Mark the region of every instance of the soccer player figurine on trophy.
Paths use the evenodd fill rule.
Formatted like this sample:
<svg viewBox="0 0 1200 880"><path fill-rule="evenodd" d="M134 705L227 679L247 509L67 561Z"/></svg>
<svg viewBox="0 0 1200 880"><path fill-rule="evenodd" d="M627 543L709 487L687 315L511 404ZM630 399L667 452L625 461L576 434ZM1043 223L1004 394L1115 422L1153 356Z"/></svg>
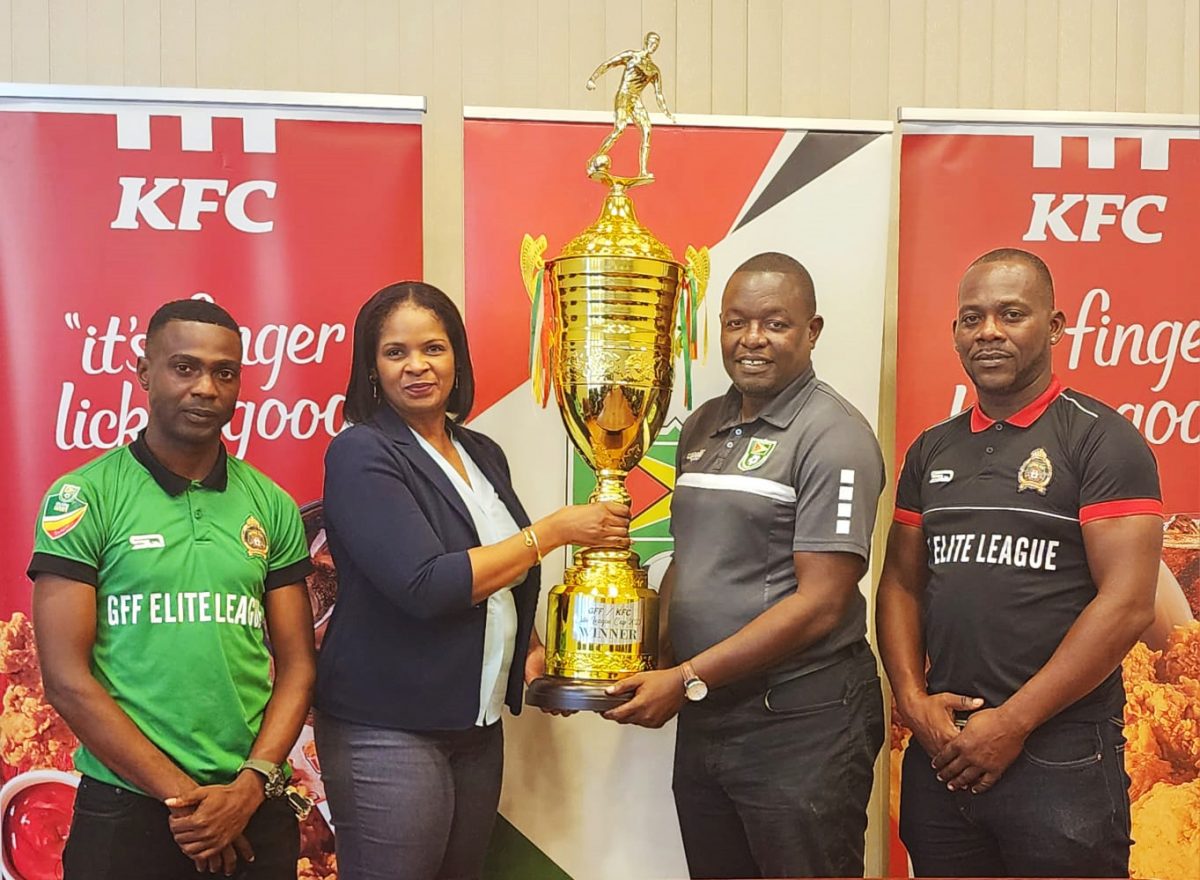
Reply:
<svg viewBox="0 0 1200 880"><path fill-rule="evenodd" d="M629 50L619 53L601 64L588 79L586 87L590 91L596 88L596 79L609 69L623 67L622 78L614 99L614 127L588 163L587 170L589 176L595 179L610 167L609 151L632 120L641 132L641 143L639 151L639 176L626 181L627 188L632 181L649 182L655 178L647 168L650 148L651 123L640 94L648 85L653 84L657 103L669 120L675 121L668 107L663 93L660 70L650 57L660 45L660 36L654 32L647 32L642 50Z"/></svg>

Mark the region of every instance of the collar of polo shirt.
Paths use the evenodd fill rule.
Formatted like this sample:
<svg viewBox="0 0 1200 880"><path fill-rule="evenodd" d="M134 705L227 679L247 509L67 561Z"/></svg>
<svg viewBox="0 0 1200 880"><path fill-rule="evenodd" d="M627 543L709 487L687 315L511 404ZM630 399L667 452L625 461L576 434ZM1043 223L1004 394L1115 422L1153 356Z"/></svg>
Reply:
<svg viewBox="0 0 1200 880"><path fill-rule="evenodd" d="M761 420L779 429L787 428L795 418L811 395L817 381L814 368L810 365L808 369L782 390L753 419L743 420L741 416L742 396L736 387L731 385L724 398L719 425L710 436L714 436L741 424Z"/></svg>
<svg viewBox="0 0 1200 880"><path fill-rule="evenodd" d="M1063 386L1057 375L1052 375L1050 385L1038 397L1016 413L1003 420L1007 424L1026 429L1036 422L1063 390ZM995 425L997 420L991 419L983 413L977 401L972 409L970 419L970 429L974 434L984 431Z"/></svg>
<svg viewBox="0 0 1200 880"><path fill-rule="evenodd" d="M130 446L130 450L135 460L149 472L159 486L172 497L182 494L191 485L192 481L171 471L155 457L145 440L144 429ZM228 482L227 451L222 443L213 467L200 483L204 488L221 492L225 491Z"/></svg>

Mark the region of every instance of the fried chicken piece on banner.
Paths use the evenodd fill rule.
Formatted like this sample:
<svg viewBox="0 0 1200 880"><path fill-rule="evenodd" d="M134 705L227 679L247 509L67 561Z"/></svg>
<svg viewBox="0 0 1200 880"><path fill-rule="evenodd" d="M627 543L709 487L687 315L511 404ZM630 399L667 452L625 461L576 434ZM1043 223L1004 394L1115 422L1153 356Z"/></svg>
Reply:
<svg viewBox="0 0 1200 880"><path fill-rule="evenodd" d="M20 612L15 612L10 619L0 621L0 674L6 677L9 683L28 685L40 682L40 669L37 657L32 623L26 615Z"/></svg>
<svg viewBox="0 0 1200 880"><path fill-rule="evenodd" d="M31 769L51 769L70 770L72 766L72 754L78 742L65 723L49 704L40 685L27 685L10 683L3 696L0 714L0 759L21 773Z"/></svg>
<svg viewBox="0 0 1200 880"><path fill-rule="evenodd" d="M300 859L298 863L298 880L337 880L337 865L334 853L334 840L333 835L323 816L318 809L313 809L306 818L300 822Z"/></svg>
<svg viewBox="0 0 1200 880"><path fill-rule="evenodd" d="M1127 689L1126 720L1126 735L1131 741L1130 751L1148 751L1149 744L1145 739L1145 730L1149 731L1157 745L1157 754L1172 765L1187 781L1200 775L1200 682L1183 677L1178 683L1166 684L1146 682L1137 683Z"/></svg>
<svg viewBox="0 0 1200 880"><path fill-rule="evenodd" d="M1176 682L1185 677L1195 680L1200 680L1200 621L1195 621L1185 626L1179 626L1168 636L1167 643L1157 663L1159 680L1166 682Z"/></svg>
<svg viewBox="0 0 1200 880"><path fill-rule="evenodd" d="M1157 665L1162 652L1151 650L1144 642L1138 641L1122 661L1123 677L1127 689L1133 684L1141 682L1158 682Z"/></svg>
<svg viewBox="0 0 1200 880"><path fill-rule="evenodd" d="M1135 878L1164 878L1172 880L1195 877L1200 861L1200 778L1181 785L1159 784L1133 803L1131 809L1133 845L1130 862L1131 876Z"/></svg>

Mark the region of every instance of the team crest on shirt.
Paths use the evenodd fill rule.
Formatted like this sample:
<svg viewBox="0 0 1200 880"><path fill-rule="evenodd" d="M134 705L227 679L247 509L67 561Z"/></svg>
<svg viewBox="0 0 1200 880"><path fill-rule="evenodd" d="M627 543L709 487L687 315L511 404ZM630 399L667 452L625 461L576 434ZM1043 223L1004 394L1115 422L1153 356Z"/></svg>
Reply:
<svg viewBox="0 0 1200 880"><path fill-rule="evenodd" d="M740 471L748 471L756 469L763 465L767 460L778 444L778 441L755 438L751 438L746 451L737 466Z"/></svg>
<svg viewBox="0 0 1200 880"><path fill-rule="evenodd" d="M1031 489L1044 496L1053 475L1053 467L1044 448L1035 448L1030 455L1022 464L1017 475L1019 493Z"/></svg>
<svg viewBox="0 0 1200 880"><path fill-rule="evenodd" d="M241 529L241 539L249 557L267 558L269 547L267 536L259 521L251 514L246 520Z"/></svg>
<svg viewBox="0 0 1200 880"><path fill-rule="evenodd" d="M87 513L89 506L82 498L80 486L63 483L58 492L47 497L41 520L41 528L50 539L55 540L67 534L80 523Z"/></svg>

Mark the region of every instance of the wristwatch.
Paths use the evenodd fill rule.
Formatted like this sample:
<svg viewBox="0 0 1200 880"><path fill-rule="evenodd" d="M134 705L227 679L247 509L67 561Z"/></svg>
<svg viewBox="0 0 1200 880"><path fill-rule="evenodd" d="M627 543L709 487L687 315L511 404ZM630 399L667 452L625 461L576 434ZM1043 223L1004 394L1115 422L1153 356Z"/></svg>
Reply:
<svg viewBox="0 0 1200 880"><path fill-rule="evenodd" d="M242 762L238 769L239 774L244 770L250 770L262 776L265 780L264 793L267 798L276 798L282 796L285 792L287 787L282 765L278 765L262 759L249 758Z"/></svg>
<svg viewBox="0 0 1200 880"><path fill-rule="evenodd" d="M685 694L688 701L697 702L703 700L708 694L709 690L708 686L696 673L689 661L685 661L681 666Z"/></svg>

